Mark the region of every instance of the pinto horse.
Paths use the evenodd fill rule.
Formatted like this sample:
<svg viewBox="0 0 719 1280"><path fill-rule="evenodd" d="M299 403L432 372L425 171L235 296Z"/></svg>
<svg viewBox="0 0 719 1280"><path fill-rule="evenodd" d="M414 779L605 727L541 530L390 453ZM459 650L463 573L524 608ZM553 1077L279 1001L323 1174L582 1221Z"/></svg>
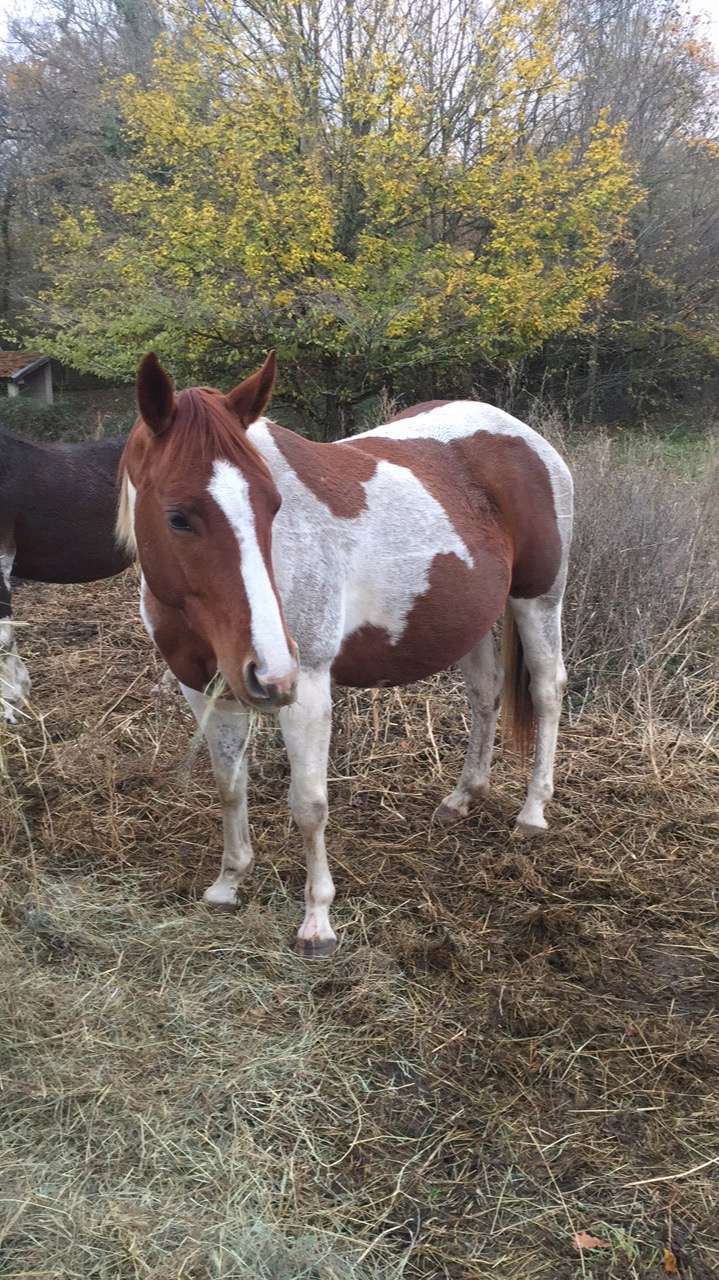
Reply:
<svg viewBox="0 0 719 1280"><path fill-rule="evenodd" d="M263 417L276 378L273 352L262 368L226 395L200 387L176 392L153 353L141 361L137 386L139 413L123 457L118 533L128 550L137 551L142 571L140 611L147 630L177 678L207 740L223 808L224 850L219 877L203 895L209 903L231 907L253 861L247 813L246 747L251 709L278 713L291 767L290 807L304 840L307 864L306 909L295 947L305 956L328 956L337 944L328 913L335 894L325 847L332 683L363 688L407 684L459 663L474 715L460 782L437 810L440 820L460 819L487 789L502 679L491 631L504 610L506 707L519 744L537 737L533 771L517 828L526 834L545 829L544 806L553 793L553 767L565 674L561 645L561 611L572 525L572 479L564 461L543 437L513 417L485 404L461 401L420 404L377 429L335 443L313 443ZM232 698L206 695L215 675L223 677Z"/></svg>
<svg viewBox="0 0 719 1280"><path fill-rule="evenodd" d="M11 604L11 573L22 579L58 583L83 582L113 576L125 569L133 558L116 542L117 472L125 441L113 439L68 444L44 443L27 440L0 430L0 707L3 718L13 724L17 710L29 696L30 678L16 647Z"/></svg>

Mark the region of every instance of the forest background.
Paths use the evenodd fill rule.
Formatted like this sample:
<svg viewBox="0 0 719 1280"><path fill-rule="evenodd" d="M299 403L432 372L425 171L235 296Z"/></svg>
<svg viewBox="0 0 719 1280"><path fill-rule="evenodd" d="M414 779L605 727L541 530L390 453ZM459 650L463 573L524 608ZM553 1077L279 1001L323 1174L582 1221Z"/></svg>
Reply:
<svg viewBox="0 0 719 1280"><path fill-rule="evenodd" d="M41 349L71 368L116 383L131 381L140 354L154 347L179 379L227 386L275 345L282 372L280 395L308 432L328 438L356 429L379 396L405 401L474 393L526 414L536 402L557 404L565 420L632 422L669 414L702 424L719 385L719 125L716 52L701 16L673 0L362 0L52 0L10 19L0 71L0 313L5 345Z"/></svg>

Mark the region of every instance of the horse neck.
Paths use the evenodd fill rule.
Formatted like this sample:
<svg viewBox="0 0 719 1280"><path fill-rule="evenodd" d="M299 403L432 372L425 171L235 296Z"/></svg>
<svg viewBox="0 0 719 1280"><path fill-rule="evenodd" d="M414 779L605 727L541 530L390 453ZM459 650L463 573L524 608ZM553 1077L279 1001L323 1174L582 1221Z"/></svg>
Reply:
<svg viewBox="0 0 719 1280"><path fill-rule="evenodd" d="M285 502L302 505L304 495L309 495L338 514L352 514L357 502L357 477L345 450L337 448L340 442L324 443L309 440L267 419L261 419L249 429L248 436L268 465L274 481Z"/></svg>
<svg viewBox="0 0 719 1280"><path fill-rule="evenodd" d="M273 525L273 556L279 584L287 590L291 579L293 592L302 590L306 571L314 583L319 575L327 580L328 589L334 587L347 570L359 530L358 522L354 518L365 508L365 492L358 480L353 452L334 444L313 442L265 420L261 420L249 430L249 439L266 461L282 500L282 505ZM359 458L364 472L368 461ZM369 471L374 469L374 460L369 462Z"/></svg>

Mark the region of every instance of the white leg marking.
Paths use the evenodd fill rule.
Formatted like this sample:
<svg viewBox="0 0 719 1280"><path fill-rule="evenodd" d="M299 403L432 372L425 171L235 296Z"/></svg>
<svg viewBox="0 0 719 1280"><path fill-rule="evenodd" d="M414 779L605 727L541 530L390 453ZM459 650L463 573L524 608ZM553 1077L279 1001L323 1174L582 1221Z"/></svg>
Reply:
<svg viewBox="0 0 719 1280"><path fill-rule="evenodd" d="M7 723L13 724L17 722L16 712L29 698L31 684L28 671L17 650L14 626L9 616L0 621L0 714ZM0 592L3 604L9 611L11 596L11 575L14 558L14 550L0 551Z"/></svg>
<svg viewBox="0 0 719 1280"><path fill-rule="evenodd" d="M328 954L334 947L336 936L331 926L329 914L335 891L328 864L324 835L328 815L327 792L327 764L331 731L331 691L329 670L302 671L299 678L296 703L280 711L280 722L291 766L290 807L304 840L307 866L307 877L305 889L305 916L297 936L307 953Z"/></svg>
<svg viewBox="0 0 719 1280"><path fill-rule="evenodd" d="M466 817L474 800L488 793L490 772L502 679L502 672L498 658L494 636L490 631L459 663L465 681L472 714L472 722L465 760L458 786L443 800L436 813L437 819L443 823Z"/></svg>
<svg viewBox="0 0 719 1280"><path fill-rule="evenodd" d="M171 694L175 689L178 681L168 666L165 670L157 683L152 686L151 691L159 697Z"/></svg>
<svg viewBox="0 0 719 1280"><path fill-rule="evenodd" d="M537 719L537 733L533 771L529 782L526 801L517 819L516 829L519 834L530 834L547 828L543 807L553 796L553 771L563 694L566 686L566 672L562 656L561 623L561 599L544 596L534 600L509 599L521 637L525 659L530 675L530 691Z"/></svg>
<svg viewBox="0 0 719 1280"><path fill-rule="evenodd" d="M182 691L208 743L213 769L223 809L223 824L224 846L220 873L217 879L203 894L205 901L214 905L231 906L235 905L238 886L251 870L254 858L251 842L247 809L247 763L246 756L250 719L249 713L238 704L210 698L181 684Z"/></svg>

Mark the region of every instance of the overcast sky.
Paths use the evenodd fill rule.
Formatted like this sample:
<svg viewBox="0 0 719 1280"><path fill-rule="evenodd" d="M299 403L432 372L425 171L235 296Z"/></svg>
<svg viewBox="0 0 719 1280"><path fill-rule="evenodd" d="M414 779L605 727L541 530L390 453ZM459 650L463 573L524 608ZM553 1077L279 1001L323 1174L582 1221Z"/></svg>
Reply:
<svg viewBox="0 0 719 1280"><path fill-rule="evenodd" d="M719 48L719 0L689 0L690 6L696 13L705 15L709 21L709 31L718 50ZM19 12L28 13L42 8L42 0L0 0L0 40L4 39L6 32L7 14Z"/></svg>
<svg viewBox="0 0 719 1280"><path fill-rule="evenodd" d="M707 15L710 21L710 26L715 44L719 49L719 0L703 0L691 0L691 7L698 13Z"/></svg>

